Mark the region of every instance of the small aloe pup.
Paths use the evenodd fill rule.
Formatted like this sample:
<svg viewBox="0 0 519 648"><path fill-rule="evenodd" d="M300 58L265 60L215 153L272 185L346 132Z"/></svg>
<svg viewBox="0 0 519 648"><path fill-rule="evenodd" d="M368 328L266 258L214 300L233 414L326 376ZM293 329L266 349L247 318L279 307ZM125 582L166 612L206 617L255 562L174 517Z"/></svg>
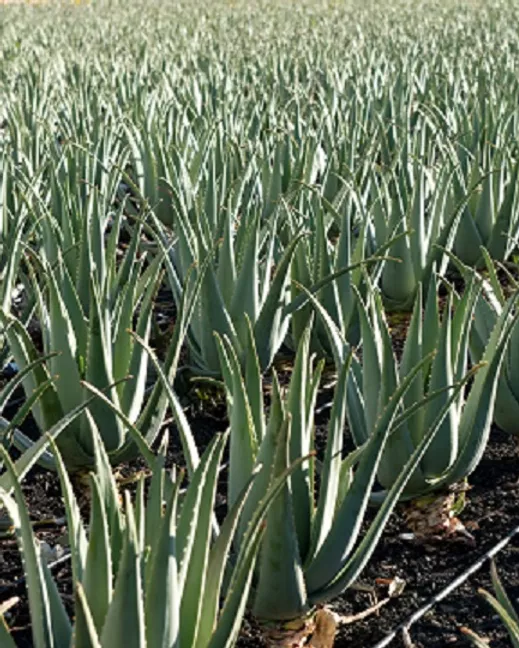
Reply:
<svg viewBox="0 0 519 648"><path fill-rule="evenodd" d="M327 602L339 595L356 581L377 545L391 512L448 411L448 405L437 408L437 415L395 482L381 508L361 540L360 531L384 450L392 433L413 412L419 411L421 403L415 403L410 410L401 413L400 406L407 390L424 366L423 360L415 366L389 396L386 408L374 422L364 445L349 455L343 457L343 440L346 411L346 398L351 356L338 365L339 373L322 461L315 458L295 469L268 514L251 600L252 612L262 621L283 622L296 619L303 628L316 606ZM242 374L237 353L228 339L218 338L230 420L230 447L228 501L232 506L260 463L268 468L255 482L241 516L235 545L240 551L246 530L256 508L268 492L269 482L295 461L313 451L315 445L313 415L323 364L314 369L309 352L311 331L308 326L299 345L291 381L286 393L282 392L274 371L272 383L272 402L267 416L264 408L260 367L254 348L252 331L246 366ZM459 384L453 393L455 398L460 388Z"/></svg>
<svg viewBox="0 0 519 648"><path fill-rule="evenodd" d="M498 575L495 563L491 564L491 577L493 586L496 596L492 596L487 590L480 589L479 592L491 606L496 614L498 615L505 626L510 639L512 648L519 648L519 612L515 608L505 590ZM463 627L462 631L476 648L491 648L491 644L469 629Z"/></svg>
<svg viewBox="0 0 519 648"><path fill-rule="evenodd" d="M15 493L11 497L0 483L0 498L10 515L23 557L35 648L227 648L236 641L245 607L258 548L263 532L263 518L268 507L279 492L287 474L280 478L257 508L232 564L228 560L239 517L258 475L252 475L230 509L214 541L214 504L218 474L227 435L217 435L203 455L185 490L181 491L182 473L164 470L166 440L155 458L151 461L152 475L146 499L144 478L139 482L134 504L127 493L120 499L103 444L93 425L96 472L91 474L91 511L89 533L85 530L67 472L56 445L52 441L65 502L72 566L75 612L72 624L34 536L16 470L6 452L0 447ZM0 616L0 645L4 648L16 646L4 618Z"/></svg>
<svg viewBox="0 0 519 648"><path fill-rule="evenodd" d="M414 366L421 362L421 369L415 376L402 400L402 407L407 408L424 399L428 402L393 431L387 442L383 456L378 466L378 480L383 490L374 494L373 501L382 501L398 481L402 470L428 433L431 424L436 418L438 410L450 403L448 411L437 434L401 493L402 498L411 499L437 489L441 489L466 477L476 468L484 452L490 431L500 369L517 316L511 317L513 303L509 304L502 316L497 319L479 361L478 370L468 396L461 390L454 399L450 387L467 377L469 339L472 327L475 304L479 291L476 280L469 281L461 298L450 288L442 320L439 312L436 281L433 277L424 309L421 287L418 293L400 361L395 357L389 328L378 292L371 292L367 304L361 301L362 360L353 358L347 389L347 417L354 441L360 448L370 439L375 422L383 415L396 389L407 381ZM324 310L313 300L334 341L337 356L346 344Z"/></svg>

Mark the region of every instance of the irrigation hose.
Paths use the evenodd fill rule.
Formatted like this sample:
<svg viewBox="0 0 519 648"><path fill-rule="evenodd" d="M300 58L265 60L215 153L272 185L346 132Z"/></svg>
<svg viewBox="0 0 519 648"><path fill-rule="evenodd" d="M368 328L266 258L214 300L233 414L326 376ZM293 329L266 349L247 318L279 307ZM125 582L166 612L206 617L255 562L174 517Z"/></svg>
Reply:
<svg viewBox="0 0 519 648"><path fill-rule="evenodd" d="M456 578L446 587L433 597L423 606L416 611L405 620L397 626L381 640L372 646L372 648L384 648L390 644L397 636L400 632L405 633L409 630L411 626L419 620L432 608L465 582L469 577L480 569L486 561L493 557L502 550L519 531L519 526L517 526L506 536L483 555Z"/></svg>

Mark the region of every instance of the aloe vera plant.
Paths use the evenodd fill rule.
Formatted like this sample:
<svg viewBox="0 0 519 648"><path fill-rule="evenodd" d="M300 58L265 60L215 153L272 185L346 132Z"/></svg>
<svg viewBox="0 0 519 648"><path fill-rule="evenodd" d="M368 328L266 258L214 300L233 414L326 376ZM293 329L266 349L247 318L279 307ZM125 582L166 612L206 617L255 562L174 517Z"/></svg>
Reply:
<svg viewBox="0 0 519 648"><path fill-rule="evenodd" d="M128 493L120 497L101 439L93 424L93 441L96 469L90 478L92 496L89 530L85 529L67 471L56 445L52 442L65 503L71 555L75 615L71 622L33 533L16 470L4 450L0 449L14 491L11 497L0 482L0 497L11 518L23 557L35 647L80 646L117 647L121 646L150 647L210 646L214 648L233 645L237 637L249 590L258 548L263 532L262 519L281 487L287 475L277 482L258 508L239 550L230 563L228 559L239 516L250 495L256 476L252 475L222 524L213 542L213 510L220 464L227 435L216 435L201 459L186 488L182 490L183 474L174 469L169 473L164 469L167 438L162 444L158 455L149 462L152 473L148 494L145 498L145 479L141 477L133 504ZM0 643L7 648L15 645L3 616L0 622Z"/></svg>
<svg viewBox="0 0 519 648"><path fill-rule="evenodd" d="M398 259L399 263L385 261L378 284L386 306L390 311L412 310L419 284L428 287L433 273L444 275L448 264L448 257L444 252L451 249L461 214L461 208L448 198L452 174L450 163L432 171L416 161L420 148L426 145L423 137L415 143L416 150L413 155L404 148L400 162L400 174L391 168L390 172L373 174L370 220L367 230L369 249L385 248L389 256Z"/></svg>
<svg viewBox="0 0 519 648"><path fill-rule="evenodd" d="M292 258L301 237L297 237L289 244L274 268L277 233L277 220L273 219L263 232L258 217L250 222L240 222L236 224L237 232L230 216L225 221L221 244L215 251L211 240L203 239L192 231L188 237L184 232L180 234L178 245L171 250L172 263L168 264L168 275L173 293L177 300L181 299L188 269L197 276L199 264L205 259L210 259L201 287L197 303L187 336L192 365L200 372L214 375L219 372L218 356L213 331L231 338L238 347L244 350L247 339L246 315L252 323L262 367L268 367L285 338L290 322L290 316L287 309L290 300L289 281ZM182 227L189 228L184 222Z"/></svg>
<svg viewBox="0 0 519 648"><path fill-rule="evenodd" d="M93 397L88 398L79 406L68 413L50 429L46 431L46 435L31 443L17 427L24 421L32 406L50 386L51 380L41 384L37 390L27 399L11 420L5 419L2 415L9 399L23 380L25 375L31 372L37 366L44 362L46 358L40 358L20 372L4 386L0 392L0 445L6 453L11 446L14 435L19 435L27 442L27 448L16 461L14 465L18 479L22 480L35 463L42 462L46 465L54 460L52 454L48 449L49 441L55 441L59 436L77 417L83 413L91 402ZM0 488L7 493L11 492L14 487L11 472L4 470L3 461L0 461Z"/></svg>
<svg viewBox="0 0 519 648"><path fill-rule="evenodd" d="M328 601L350 587L359 576L374 550L394 507L448 412L448 406L437 408L437 415L390 490L380 510L362 540L359 533L384 451L395 429L422 406L419 402L403 413L399 409L406 392L426 363L419 362L389 396L387 407L371 428L371 434L362 447L343 457L343 443L347 392L351 355L338 365L338 377L323 458L300 466L293 473L269 512L254 584L251 603L254 614L262 620L281 621L300 619L317 605ZM299 346L288 391L283 394L274 371L270 407L267 417L263 403L259 362L251 344L245 369L241 369L237 354L229 340L220 337L219 347L228 400L230 423L230 446L228 500L232 504L259 463L268 468L253 485L250 498L240 518L236 543L238 547L257 504L266 494L269 482L295 460L313 450L315 445L313 415L323 364L314 369L309 353L311 328L307 328ZM454 398L461 388L459 384L454 387Z"/></svg>
<svg viewBox="0 0 519 648"><path fill-rule="evenodd" d="M147 341L151 333L153 300L162 276L162 257L150 258L140 250L142 225L136 224L131 241L121 259L117 260L116 250L122 226L123 206L118 209L108 232L108 220L97 207L97 194L92 191L82 226L82 234L72 249L63 250L58 243L63 235L61 225L47 215L41 222L43 244L42 255L28 255L27 261L31 269L31 283L36 299L36 310L41 328L45 363L35 363L40 354L22 322L5 308L0 311L0 320L13 357L20 368L34 366L31 372L23 372L22 383L28 398L53 376L54 380L37 401L32 400L32 412L42 434L90 396L82 381L90 382L99 390L108 389L110 401L146 433L148 442L153 442L165 413L165 404L160 385L148 390L148 356L139 344L135 344L129 330L133 329ZM128 456L136 450L127 433L127 425L104 402L96 401L89 406L92 417L101 433L105 447L114 463ZM94 459L89 418L82 414L59 439L59 446L68 469L75 470L91 465ZM182 340L205 269L201 266L198 280L188 280L168 353L166 370L171 379L175 373ZM29 441L16 431L12 440L21 449L27 448Z"/></svg>
<svg viewBox="0 0 519 648"><path fill-rule="evenodd" d="M484 589L480 589L479 592L489 604L493 610L499 617L506 628L513 648L519 648L519 614L504 588L500 579L494 562L491 563L491 578L493 587L496 595L494 596ZM476 648L487 648L492 645L486 640L467 628L461 629L464 634Z"/></svg>
<svg viewBox="0 0 519 648"><path fill-rule="evenodd" d="M519 232L519 209L517 199L517 188L519 173L519 164L508 156L506 149L500 151L494 142L486 141L482 151L477 151L472 161L466 150L460 155L462 159L454 177L453 192L458 200L467 192L467 185L480 187L479 192L473 192L463 209L453 246L453 251L462 262L473 267L480 266L484 263L480 247L485 247L494 260L504 262L516 250Z"/></svg>
<svg viewBox="0 0 519 648"><path fill-rule="evenodd" d="M331 204L324 197L315 195L303 201L300 210L308 220L308 214L312 213L310 235L301 241L295 252L291 272L292 283L291 288L293 299L300 298L304 293L298 287L298 283L308 289L320 281L346 267L350 267L351 271L345 273L328 283L314 294L327 311L343 335L351 344L359 343L360 332L357 308L358 291L364 288L362 263L367 261L366 256L366 226L361 226L357 236L353 235L351 218L352 208L346 192L342 192L342 196ZM292 345L296 348L313 314L312 305L308 303L292 312L291 333ZM312 349L321 355L331 356L327 334L321 322L317 321L312 329ZM290 229L293 237L305 221L292 215ZM340 222L340 234L334 242L330 241L330 228Z"/></svg>
<svg viewBox="0 0 519 648"><path fill-rule="evenodd" d="M401 494L402 498L413 498L436 489L440 489L469 475L479 463L489 437L495 403L499 374L517 315L511 316L513 304L509 304L506 312L496 321L481 357L476 376L468 394L461 392L452 400L450 386L467 377L467 356L474 311L479 289L475 279L466 286L462 297L456 297L451 287L442 320L439 315L436 284L433 279L425 305L419 291L407 333L400 362L396 359L380 295L373 291L361 309L362 361L354 358L347 391L347 416L354 442L361 448L369 438L372 425L383 413L392 393L405 380L416 363L423 362L422 368L402 399L406 409L425 398L427 404L391 433L378 469L378 480L383 490L374 494L373 501L382 501L396 481L409 458L422 441L439 408L450 402L449 410L436 436ZM323 308L312 298L322 320L326 323L337 357L346 344ZM434 359L428 355L435 351Z"/></svg>
<svg viewBox="0 0 519 648"><path fill-rule="evenodd" d="M476 363L481 358L492 330L499 319L507 317L512 321L514 311L517 307L515 293L507 299L500 284L495 266L486 250L482 248L480 253L485 262L488 273L488 278L479 277L483 288L482 293L477 301L474 316L474 324L470 342L470 350L472 358ZM519 346L519 328L515 322L511 334L510 339L499 375L494 413L494 421L502 429L507 432L519 435L519 375L517 369L517 354ZM512 288L517 291L519 286L512 275L508 272L508 279Z"/></svg>

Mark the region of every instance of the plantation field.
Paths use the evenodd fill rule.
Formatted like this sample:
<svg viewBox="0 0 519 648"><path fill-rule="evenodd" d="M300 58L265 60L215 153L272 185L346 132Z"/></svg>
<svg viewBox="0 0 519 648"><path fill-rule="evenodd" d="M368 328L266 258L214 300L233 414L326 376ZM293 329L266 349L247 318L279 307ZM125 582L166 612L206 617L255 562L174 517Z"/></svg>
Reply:
<svg viewBox="0 0 519 648"><path fill-rule="evenodd" d="M372 0L105 1L0 3L0 648L204 648L269 646L372 647L519 646L519 308L519 3L515 0L396 0L386 5Z"/></svg>

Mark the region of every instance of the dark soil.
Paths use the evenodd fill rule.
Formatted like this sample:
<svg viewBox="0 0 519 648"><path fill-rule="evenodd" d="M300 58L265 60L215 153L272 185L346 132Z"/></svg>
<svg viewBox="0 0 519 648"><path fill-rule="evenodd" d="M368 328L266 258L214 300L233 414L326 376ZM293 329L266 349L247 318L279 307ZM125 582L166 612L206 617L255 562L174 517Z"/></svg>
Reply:
<svg viewBox="0 0 519 648"><path fill-rule="evenodd" d="M364 583L373 584L376 578L398 576L406 581L406 588L401 596L382 608L379 615L342 628L335 645L354 647L372 646L450 583L519 524L519 484L517 466L518 445L516 440L495 428L483 460L471 478L467 505L460 518L469 526L475 541L473 547L464 536L429 544L402 541L398 536L406 530L401 510L393 516L376 551L362 577ZM450 595L439 603L416 624L411 627L410 637L415 648L443 648L451 645L468 646L469 642L460 634L460 628L466 626L490 640L491 648L510 648L510 641L504 628L477 592L480 587L491 590L489 564L485 563L481 569ZM502 581L513 600L519 598L519 534L495 558ZM361 593L349 592L333 606L336 611L345 614L356 613L370 605ZM399 637L389 645L393 648L410 648Z"/></svg>

